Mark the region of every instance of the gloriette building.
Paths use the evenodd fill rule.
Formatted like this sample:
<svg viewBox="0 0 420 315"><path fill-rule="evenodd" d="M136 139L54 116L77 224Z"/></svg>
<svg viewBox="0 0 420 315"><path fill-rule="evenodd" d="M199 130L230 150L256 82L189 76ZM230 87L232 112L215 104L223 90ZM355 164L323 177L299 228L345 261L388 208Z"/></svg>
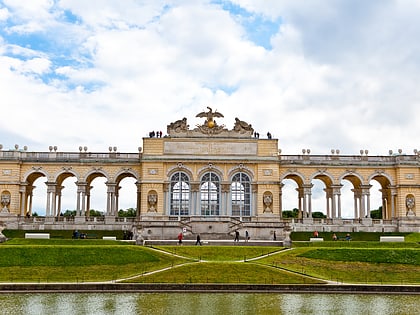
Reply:
<svg viewBox="0 0 420 315"><path fill-rule="evenodd" d="M137 153L120 153L112 148L107 153L94 153L80 148L79 152L60 152L53 148L48 152L30 152L26 150L0 150L0 192L1 196L0 223L4 228L33 229L116 229L133 230L139 237L153 239L174 238L181 229L188 235L198 233L216 238L229 238L236 230L249 231L254 238L270 239L275 231L280 237L285 230L364 231L420 231L420 223L417 203L420 199L420 152L414 151L414 155L391 154L387 156L369 156L366 151L354 156L342 155L333 150L330 155L313 155L304 150L300 155L282 155L278 146L278 141L269 134L259 137L250 124L235 117L230 127L218 123L224 120L224 115L208 107L208 111L197 114L203 123L191 128L185 118L169 123L165 134L153 133L147 138L143 138L143 146ZM127 177L135 178L137 188L137 216L134 220L117 218L120 181ZM107 203L103 218L93 218L89 216L92 181L98 177L106 177ZM283 182L287 178L297 183L299 219L286 219L282 217ZM61 200L64 180L69 177L76 177L77 193L75 197L76 213L75 218L62 217ZM32 197L35 180L41 177L45 178L47 187L45 217L37 218L32 217ZM311 189L316 178L325 184L325 207L326 219L312 219ZM369 217L371 180L376 180L381 185L382 201L382 220L373 220ZM354 219L342 219L341 189L343 180L348 180L353 185L354 203L352 211Z"/></svg>

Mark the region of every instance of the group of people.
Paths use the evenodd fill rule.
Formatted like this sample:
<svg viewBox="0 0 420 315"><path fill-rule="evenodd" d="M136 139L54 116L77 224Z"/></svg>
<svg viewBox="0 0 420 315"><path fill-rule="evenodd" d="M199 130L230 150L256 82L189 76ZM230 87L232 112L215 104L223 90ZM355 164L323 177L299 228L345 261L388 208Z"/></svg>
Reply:
<svg viewBox="0 0 420 315"><path fill-rule="evenodd" d="M239 242L240 236L240 234L238 230L237 231L236 229L235 234L234 242ZM248 231L246 229L245 234L245 242L248 242L250 238L250 235Z"/></svg>
<svg viewBox="0 0 420 315"><path fill-rule="evenodd" d="M178 244L181 245L182 245L183 237L184 237L183 232L180 232L178 235ZM200 245L200 246L202 245L201 238L199 234L197 234L196 241L195 245Z"/></svg>
<svg viewBox="0 0 420 315"><path fill-rule="evenodd" d="M158 138L162 138L163 133L162 132L162 131L153 131L149 132L149 137L152 138L156 137Z"/></svg>
<svg viewBox="0 0 420 315"><path fill-rule="evenodd" d="M346 242L351 240L351 236L350 233L347 233L345 237ZM337 235L335 234L337 233L333 233L332 235L332 239L333 241L337 241L338 239ZM315 238L319 237L319 234L317 230L316 229L313 233L313 235Z"/></svg>

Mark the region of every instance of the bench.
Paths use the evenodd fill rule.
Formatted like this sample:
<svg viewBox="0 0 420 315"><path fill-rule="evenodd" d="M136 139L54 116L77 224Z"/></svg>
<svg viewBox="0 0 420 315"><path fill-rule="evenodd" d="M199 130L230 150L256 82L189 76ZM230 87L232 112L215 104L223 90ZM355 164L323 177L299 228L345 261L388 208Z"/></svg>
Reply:
<svg viewBox="0 0 420 315"><path fill-rule="evenodd" d="M116 242L116 236L103 236L102 239L105 240L115 240Z"/></svg>
<svg viewBox="0 0 420 315"><path fill-rule="evenodd" d="M404 236L380 236L380 242L404 242L405 240Z"/></svg>
<svg viewBox="0 0 420 315"><path fill-rule="evenodd" d="M48 233L25 233L25 239L50 239L50 234Z"/></svg>
<svg viewBox="0 0 420 315"><path fill-rule="evenodd" d="M310 238L310 242L321 242L325 240L322 238Z"/></svg>
<svg viewBox="0 0 420 315"><path fill-rule="evenodd" d="M97 237L97 235L95 234L86 234L86 239L96 239Z"/></svg>

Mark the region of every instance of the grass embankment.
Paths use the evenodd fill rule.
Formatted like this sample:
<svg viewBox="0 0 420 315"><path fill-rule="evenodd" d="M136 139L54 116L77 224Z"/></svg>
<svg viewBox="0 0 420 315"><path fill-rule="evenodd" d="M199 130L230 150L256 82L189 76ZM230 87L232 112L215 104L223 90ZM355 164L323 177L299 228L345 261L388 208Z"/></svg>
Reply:
<svg viewBox="0 0 420 315"><path fill-rule="evenodd" d="M179 255L196 259L201 263L183 265L166 271L132 279L128 282L161 283L236 283L259 284L306 284L323 283L323 281L319 280L267 266L261 266L250 261L266 255L272 255L282 250L284 248L274 247L234 246L158 246L155 248L165 251L174 255Z"/></svg>
<svg viewBox="0 0 420 315"><path fill-rule="evenodd" d="M101 281L110 281L168 267L182 263L189 260L160 253L147 248L117 242L98 240L35 240L15 239L0 245L0 282L78 282Z"/></svg>
<svg viewBox="0 0 420 315"><path fill-rule="evenodd" d="M82 240L60 239L40 240L14 239L0 245L0 282L72 282L107 281L132 277L129 282L158 283L253 283L257 284L280 283L319 283L323 281L304 277L306 275L322 279L349 283L402 284L420 284L420 233L405 234L406 243L382 243L373 240L367 241L293 242L300 246L284 252L278 247L230 246L159 246L157 251L151 248L136 246L121 242L98 240ZM149 274L146 272L162 269L171 266L169 270ZM353 239L357 239L357 233L352 233Z"/></svg>

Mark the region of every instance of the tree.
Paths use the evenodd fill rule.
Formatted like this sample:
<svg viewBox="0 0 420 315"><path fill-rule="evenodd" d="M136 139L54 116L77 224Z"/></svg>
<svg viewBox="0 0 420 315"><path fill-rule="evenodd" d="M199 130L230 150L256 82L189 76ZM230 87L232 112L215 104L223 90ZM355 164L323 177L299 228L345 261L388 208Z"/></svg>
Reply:
<svg viewBox="0 0 420 315"><path fill-rule="evenodd" d="M370 217L373 219L382 219L382 206L380 206L379 209L375 210L371 210L370 213Z"/></svg>
<svg viewBox="0 0 420 315"><path fill-rule="evenodd" d="M317 212L312 212L312 218L326 218L326 215L323 213L319 211L315 211Z"/></svg>
<svg viewBox="0 0 420 315"><path fill-rule="evenodd" d="M282 217L285 218L298 218L299 210L296 208L292 209L294 210L288 210L282 211Z"/></svg>
<svg viewBox="0 0 420 315"><path fill-rule="evenodd" d="M118 212L118 217L136 217L136 213L137 213L136 209L132 208L130 208L126 210L120 209Z"/></svg>

